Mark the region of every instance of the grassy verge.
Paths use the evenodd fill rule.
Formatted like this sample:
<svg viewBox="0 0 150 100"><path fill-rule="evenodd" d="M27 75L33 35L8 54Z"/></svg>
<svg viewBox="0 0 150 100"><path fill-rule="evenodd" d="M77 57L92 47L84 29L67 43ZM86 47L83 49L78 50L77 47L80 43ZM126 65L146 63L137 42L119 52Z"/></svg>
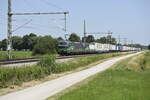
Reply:
<svg viewBox="0 0 150 100"><path fill-rule="evenodd" d="M33 55L32 57L32 52L30 51L13 51L12 54L12 59L17 59L30 58L34 57ZM8 59L7 54L7 52L5 51L0 51L0 60L7 60Z"/></svg>
<svg viewBox="0 0 150 100"><path fill-rule="evenodd" d="M150 52L146 52L146 53L139 55L140 56L130 58L122 61L116 64L110 69L102 73L100 73L92 77L88 81L86 80L80 83L86 83L82 85L80 84L79 84L71 88L70 91L65 91L53 97L48 98L47 100L55 100L53 99L62 100L150 100L150 94L149 96L150 90L150 77L149 79L150 73Z"/></svg>
<svg viewBox="0 0 150 100"><path fill-rule="evenodd" d="M23 81L24 82L25 82L37 79L41 79L45 77L54 73L59 73L69 71L82 67L84 67L92 63L102 60L112 57L120 56L125 54L115 53L111 53L113 54L105 54L94 56L90 56L78 58L75 59L65 63L55 63L55 60L53 56L46 56L42 58L39 64L34 66L29 67L25 67L7 68L0 68L0 88L5 88L12 85L21 85Z"/></svg>

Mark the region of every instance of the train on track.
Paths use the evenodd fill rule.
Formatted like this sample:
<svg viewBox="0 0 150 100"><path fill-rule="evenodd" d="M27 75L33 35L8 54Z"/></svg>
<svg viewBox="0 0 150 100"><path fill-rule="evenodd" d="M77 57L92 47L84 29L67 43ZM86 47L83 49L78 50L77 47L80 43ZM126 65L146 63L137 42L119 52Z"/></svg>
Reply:
<svg viewBox="0 0 150 100"><path fill-rule="evenodd" d="M126 46L119 45L105 44L93 42L94 43L87 43L79 42L63 41L59 41L58 47L59 49L59 54L64 55L73 55L88 54L102 53L117 52L121 52L134 51L138 51L142 49L140 48L138 48Z"/></svg>

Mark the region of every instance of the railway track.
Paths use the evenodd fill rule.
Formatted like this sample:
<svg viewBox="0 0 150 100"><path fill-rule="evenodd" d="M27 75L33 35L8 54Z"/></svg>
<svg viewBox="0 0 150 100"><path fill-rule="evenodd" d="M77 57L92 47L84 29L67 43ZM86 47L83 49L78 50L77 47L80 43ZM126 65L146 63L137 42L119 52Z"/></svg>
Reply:
<svg viewBox="0 0 150 100"><path fill-rule="evenodd" d="M28 59L24 59L10 60L2 60L0 61L0 65L4 65L15 64L28 63L32 62L36 62L40 61L40 58L26 58ZM62 56L56 57L56 61L58 59L66 59L69 58L67 59L71 58L82 57L84 56L94 55L96 54L88 54L86 55L80 55L66 56Z"/></svg>

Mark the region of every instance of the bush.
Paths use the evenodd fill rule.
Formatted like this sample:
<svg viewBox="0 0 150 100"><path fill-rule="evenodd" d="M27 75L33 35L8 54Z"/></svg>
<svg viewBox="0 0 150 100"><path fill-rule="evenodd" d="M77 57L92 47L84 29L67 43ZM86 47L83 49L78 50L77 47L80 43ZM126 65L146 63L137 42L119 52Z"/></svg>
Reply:
<svg viewBox="0 0 150 100"><path fill-rule="evenodd" d="M2 88L6 87L10 85L16 85L16 84L18 85L22 83L23 82L30 81L35 79L39 79L51 74L51 73L55 71L56 64L55 63L55 58L54 56L50 56L46 55L48 56L44 56L38 64L38 65L30 67L23 67L7 68L0 68L0 88Z"/></svg>
<svg viewBox="0 0 150 100"><path fill-rule="evenodd" d="M40 55L47 54L56 54L57 52L57 43L58 45L57 40L54 39L50 36L44 36L46 37L41 37L38 41L36 45L34 47L33 51L33 55L42 54Z"/></svg>
<svg viewBox="0 0 150 100"><path fill-rule="evenodd" d="M47 56L43 56L38 64L39 66L44 67L47 69L48 73L49 74L50 74L55 71L56 66L56 62L55 61L56 57L52 55L45 55Z"/></svg>
<svg viewBox="0 0 150 100"><path fill-rule="evenodd" d="M10 85L16 85L16 84L18 85L22 83L22 82L31 81L29 80L39 79L45 76L45 71L39 66L34 66L30 67L26 67L12 68L0 68L0 87L6 87Z"/></svg>

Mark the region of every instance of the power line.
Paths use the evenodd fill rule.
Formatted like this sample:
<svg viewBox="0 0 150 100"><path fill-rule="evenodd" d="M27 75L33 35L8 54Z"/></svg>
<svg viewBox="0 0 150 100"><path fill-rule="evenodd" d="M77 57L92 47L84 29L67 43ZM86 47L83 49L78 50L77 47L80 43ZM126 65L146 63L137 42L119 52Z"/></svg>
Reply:
<svg viewBox="0 0 150 100"><path fill-rule="evenodd" d="M43 31L49 32L48 31L50 30L42 29L45 27L39 27L41 28L37 27L30 26L26 26L21 29L28 29L32 30L30 29L34 30L38 31L36 30L42 31L42 35L44 32ZM46 35L46 34L45 33L45 35Z"/></svg>
<svg viewBox="0 0 150 100"><path fill-rule="evenodd" d="M39 0L42 2L46 4L47 5L49 5L61 10L65 10L63 8L56 5L45 0Z"/></svg>
<svg viewBox="0 0 150 100"><path fill-rule="evenodd" d="M32 20L29 21L20 26L14 30L13 29L12 33L18 30L31 22Z"/></svg>

